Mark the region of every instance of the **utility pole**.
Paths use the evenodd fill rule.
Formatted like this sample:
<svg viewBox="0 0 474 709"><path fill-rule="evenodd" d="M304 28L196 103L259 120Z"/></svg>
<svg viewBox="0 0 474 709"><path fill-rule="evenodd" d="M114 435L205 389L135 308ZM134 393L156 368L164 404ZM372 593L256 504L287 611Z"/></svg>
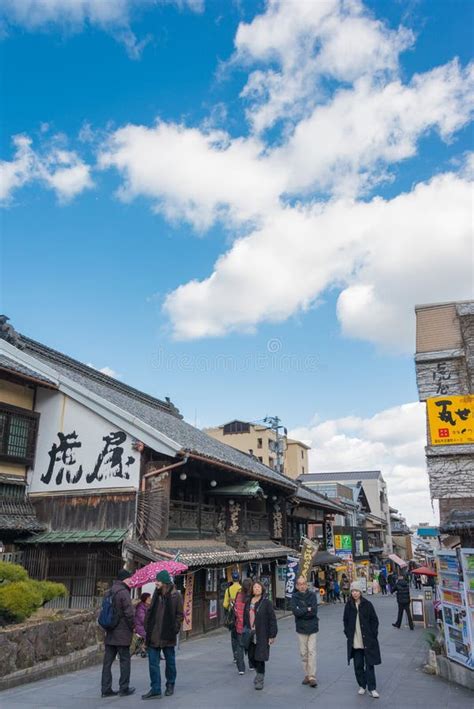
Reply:
<svg viewBox="0 0 474 709"><path fill-rule="evenodd" d="M276 448L276 470L283 474L283 439L287 434L287 430L281 423L281 421L278 416L268 416L264 418L264 422L275 432ZM280 429L283 429L283 437L280 433Z"/></svg>

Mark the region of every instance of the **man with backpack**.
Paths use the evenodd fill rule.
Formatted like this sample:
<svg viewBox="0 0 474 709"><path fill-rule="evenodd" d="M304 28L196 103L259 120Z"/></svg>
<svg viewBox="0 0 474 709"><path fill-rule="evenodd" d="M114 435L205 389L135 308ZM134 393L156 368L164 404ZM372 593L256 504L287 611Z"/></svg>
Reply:
<svg viewBox="0 0 474 709"><path fill-rule="evenodd" d="M130 595L130 589L126 581L132 574L123 568L118 574L111 588L104 597L98 622L105 631L105 638L104 643L105 649L103 662L101 686L102 697L121 696L129 696L135 692L135 688L129 686L131 665L130 654L130 645L132 640L134 627L134 611ZM120 663L119 692L112 690L112 676L111 667L118 653Z"/></svg>
<svg viewBox="0 0 474 709"><path fill-rule="evenodd" d="M225 626L230 630L231 636L231 643L234 663L238 663L239 651L239 639L237 631L235 627L235 602L237 595L241 590L240 576L238 571L234 570L232 573L232 584L228 586L225 592L223 603L223 607L226 614Z"/></svg>

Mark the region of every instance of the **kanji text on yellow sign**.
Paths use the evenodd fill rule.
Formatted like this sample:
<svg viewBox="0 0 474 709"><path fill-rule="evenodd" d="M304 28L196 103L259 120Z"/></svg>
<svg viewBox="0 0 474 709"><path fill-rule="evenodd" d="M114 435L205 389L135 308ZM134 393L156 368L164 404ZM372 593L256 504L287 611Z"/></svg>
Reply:
<svg viewBox="0 0 474 709"><path fill-rule="evenodd" d="M454 396L447 395L439 397L427 399L427 410L431 445L468 444L474 444L474 396Z"/></svg>

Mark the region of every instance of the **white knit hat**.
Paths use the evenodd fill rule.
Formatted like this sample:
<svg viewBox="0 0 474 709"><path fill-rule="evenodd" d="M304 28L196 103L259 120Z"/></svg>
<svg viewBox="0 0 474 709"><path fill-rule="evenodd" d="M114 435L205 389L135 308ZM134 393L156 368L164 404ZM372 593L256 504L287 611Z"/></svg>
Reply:
<svg viewBox="0 0 474 709"><path fill-rule="evenodd" d="M353 581L350 586L350 589L351 591L356 590L361 592L362 594L362 589L360 583L357 581Z"/></svg>

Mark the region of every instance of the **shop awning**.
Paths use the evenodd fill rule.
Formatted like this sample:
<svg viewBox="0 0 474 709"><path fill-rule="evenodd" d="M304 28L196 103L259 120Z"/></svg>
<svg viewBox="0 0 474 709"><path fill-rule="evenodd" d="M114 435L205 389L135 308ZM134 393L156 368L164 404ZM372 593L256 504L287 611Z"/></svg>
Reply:
<svg viewBox="0 0 474 709"><path fill-rule="evenodd" d="M160 551L171 554L190 567L203 566L203 567L242 562L259 561L276 559L297 553L293 549L280 545L269 540L254 541L248 542L248 548L244 551L239 551L224 542L203 539L199 540L174 540L166 539L148 543L150 550L156 552L156 558L159 558Z"/></svg>
<svg viewBox="0 0 474 709"><path fill-rule="evenodd" d="M264 492L260 485L257 481L244 482L244 483L218 487L212 490L212 495L234 496L239 497L263 497Z"/></svg>
<svg viewBox="0 0 474 709"><path fill-rule="evenodd" d="M120 543L127 536L128 529L106 529L104 530L92 530L88 531L82 530L58 531L53 531L42 533L24 540L18 540L18 543L25 544L60 544L83 543Z"/></svg>
<svg viewBox="0 0 474 709"><path fill-rule="evenodd" d="M407 562L402 559L397 555L393 553L388 555L388 558L396 564L401 568L403 568L407 566Z"/></svg>

